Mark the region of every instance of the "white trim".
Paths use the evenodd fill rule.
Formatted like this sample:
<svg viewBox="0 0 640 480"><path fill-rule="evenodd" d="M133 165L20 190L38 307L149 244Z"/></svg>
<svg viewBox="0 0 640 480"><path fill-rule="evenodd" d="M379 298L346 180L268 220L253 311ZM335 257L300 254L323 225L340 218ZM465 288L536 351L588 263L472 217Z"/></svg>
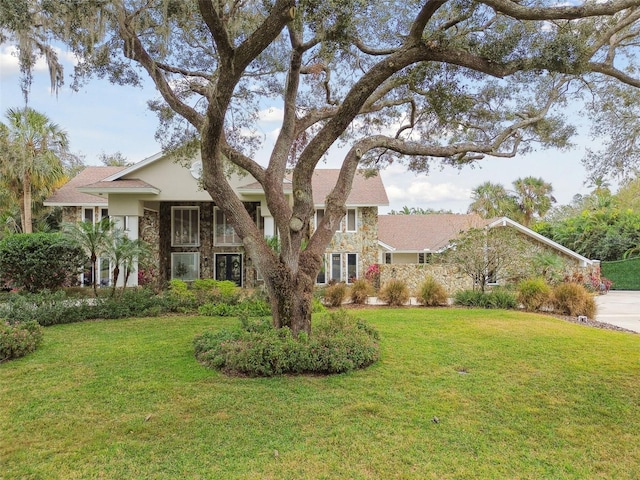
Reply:
<svg viewBox="0 0 640 480"><path fill-rule="evenodd" d="M595 263L591 260L552 240L506 217L502 217L487 225L487 228L493 228L498 226L502 226L504 227L508 225L514 228L524 234L548 246L560 251L570 257L579 261L582 267L591 266Z"/></svg>
<svg viewBox="0 0 640 480"><path fill-rule="evenodd" d="M119 179L126 175L136 171L141 168L156 161L166 155L161 151L134 164L110 176L103 179L102 181L111 181Z"/></svg>

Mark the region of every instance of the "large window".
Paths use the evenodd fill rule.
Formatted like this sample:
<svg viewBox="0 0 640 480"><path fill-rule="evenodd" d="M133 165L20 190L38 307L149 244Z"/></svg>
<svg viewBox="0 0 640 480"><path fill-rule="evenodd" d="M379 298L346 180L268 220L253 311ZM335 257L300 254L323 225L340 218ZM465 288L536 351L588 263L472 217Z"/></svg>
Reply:
<svg viewBox="0 0 640 480"><path fill-rule="evenodd" d="M172 228L172 246L199 246L199 207L172 207L172 218L171 222Z"/></svg>
<svg viewBox="0 0 640 480"><path fill-rule="evenodd" d="M223 211L217 208L215 210L215 237L214 241L216 245L238 245L242 243L240 238L236 233L234 229L227 219Z"/></svg>
<svg viewBox="0 0 640 480"><path fill-rule="evenodd" d="M324 258L323 266L316 279L316 283L321 284L329 282L327 281L352 283L358 278L358 255L355 253L330 253Z"/></svg>
<svg viewBox="0 0 640 480"><path fill-rule="evenodd" d="M171 253L171 279L178 279L186 281L192 281L199 278L199 253L195 252L180 252L180 253Z"/></svg>

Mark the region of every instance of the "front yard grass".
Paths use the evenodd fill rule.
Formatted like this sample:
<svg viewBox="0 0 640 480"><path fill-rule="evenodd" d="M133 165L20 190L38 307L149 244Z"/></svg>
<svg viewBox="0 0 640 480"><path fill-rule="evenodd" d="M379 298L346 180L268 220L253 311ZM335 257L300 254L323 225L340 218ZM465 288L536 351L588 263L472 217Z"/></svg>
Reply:
<svg viewBox="0 0 640 480"><path fill-rule="evenodd" d="M47 327L43 345L30 356L0 365L0 479L152 478L227 479L383 479L533 479L632 479L640 477L640 335L589 328L542 315L517 312L453 309L381 308L353 311L374 324L382 336L382 361L356 373L324 377L230 378L200 366L194 359L191 341L197 333L234 324L236 320L206 317L170 317L101 321Z"/></svg>

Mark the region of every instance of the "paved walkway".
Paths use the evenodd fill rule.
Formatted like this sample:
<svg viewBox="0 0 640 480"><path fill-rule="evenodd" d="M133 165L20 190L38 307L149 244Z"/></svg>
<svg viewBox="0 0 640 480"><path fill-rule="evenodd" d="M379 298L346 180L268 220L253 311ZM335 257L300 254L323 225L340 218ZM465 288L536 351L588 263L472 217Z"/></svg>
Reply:
<svg viewBox="0 0 640 480"><path fill-rule="evenodd" d="M611 291L605 295L600 295L596 297L597 311L596 320L640 333L640 291Z"/></svg>

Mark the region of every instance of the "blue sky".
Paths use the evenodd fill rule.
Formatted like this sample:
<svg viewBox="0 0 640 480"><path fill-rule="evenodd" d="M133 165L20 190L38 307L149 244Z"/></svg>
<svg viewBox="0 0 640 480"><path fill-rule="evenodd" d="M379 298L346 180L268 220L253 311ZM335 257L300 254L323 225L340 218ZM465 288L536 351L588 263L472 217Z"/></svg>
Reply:
<svg viewBox="0 0 640 480"><path fill-rule="evenodd" d="M157 121L155 115L147 109L146 102L158 96L150 82L143 88L112 85L105 81L93 80L84 86L80 92L73 92L66 84L56 97L50 93L48 74L42 60L37 65L29 101L31 107L48 115L50 119L66 130L74 153L84 156L84 162L89 165L99 165L98 156L103 152L109 154L119 151L131 162L137 162L160 151L160 146L154 137ZM574 141L579 146L567 152L549 150L509 159L488 158L476 164L476 168L466 167L460 171L449 166L442 170L435 166L429 175L418 175L406 172L401 166L392 166L383 171L382 175L391 203L389 208L399 210L404 206L450 210L457 213L465 213L470 201L470 191L485 180L500 183L509 188L515 179L527 176L541 177L552 184L559 204L569 203L575 194L590 191L584 184L588 174L580 162L585 150L585 145L592 144L586 123L580 124L579 118L577 124L581 133ZM23 107L24 101L19 86L19 74L17 62L10 45L0 45L0 114L4 122L6 109ZM264 114L263 131L267 139L278 128L276 110ZM59 57L64 60L67 75L71 72L73 57L62 50ZM337 154L329 157L327 167L336 167L340 159Z"/></svg>

